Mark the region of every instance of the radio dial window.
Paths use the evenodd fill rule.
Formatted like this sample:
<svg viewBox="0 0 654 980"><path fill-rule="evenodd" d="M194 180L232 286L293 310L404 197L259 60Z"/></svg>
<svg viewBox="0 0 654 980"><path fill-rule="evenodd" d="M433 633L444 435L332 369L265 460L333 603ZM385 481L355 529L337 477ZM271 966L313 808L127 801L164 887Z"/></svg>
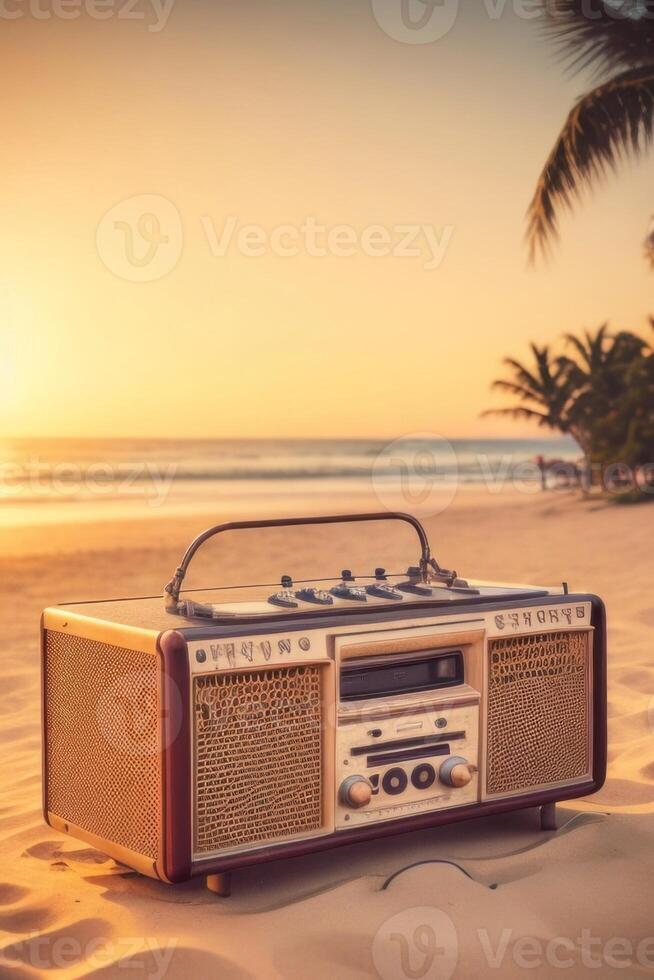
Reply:
<svg viewBox="0 0 654 980"><path fill-rule="evenodd" d="M342 702L375 698L433 690L459 685L464 682L464 662L461 650L451 651L423 651L418 655L413 654L406 658L380 658L372 662L368 660L353 661L342 666L340 678L340 697Z"/></svg>

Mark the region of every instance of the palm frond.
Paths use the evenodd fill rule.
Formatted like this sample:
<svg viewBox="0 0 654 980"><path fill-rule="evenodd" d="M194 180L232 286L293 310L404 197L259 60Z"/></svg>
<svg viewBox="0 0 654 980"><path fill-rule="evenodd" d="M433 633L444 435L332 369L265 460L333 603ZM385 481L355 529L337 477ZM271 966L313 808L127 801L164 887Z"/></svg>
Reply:
<svg viewBox="0 0 654 980"><path fill-rule="evenodd" d="M513 370L520 383L525 387L532 390L539 390L540 384L535 375L530 371L520 362L513 358L507 357L503 359L502 363Z"/></svg>
<svg viewBox="0 0 654 980"><path fill-rule="evenodd" d="M525 386L502 379L498 379L491 384L491 389L514 395L525 401L532 401L538 403L540 402L538 392L529 389Z"/></svg>
<svg viewBox="0 0 654 980"><path fill-rule="evenodd" d="M574 348L580 360L584 363L587 368L590 368L591 364L591 354L583 340L573 334L566 334L564 338L567 345Z"/></svg>
<svg viewBox="0 0 654 980"><path fill-rule="evenodd" d="M520 406L516 407L512 407L489 409L481 413L481 417L496 416L504 416L522 420L526 419L535 420L539 420L538 424L551 426L548 414Z"/></svg>
<svg viewBox="0 0 654 980"><path fill-rule="evenodd" d="M654 0L597 0L593 3L583 0L541 0L545 13L545 30L558 44L563 56L572 70L577 71L593 68L597 76L605 76L615 71L650 64L654 61Z"/></svg>
<svg viewBox="0 0 654 980"><path fill-rule="evenodd" d="M554 387L554 379L552 375L552 362L549 347L546 345L540 348L533 342L529 345L536 364L540 386L545 390Z"/></svg>
<svg viewBox="0 0 654 980"><path fill-rule="evenodd" d="M650 224L650 227L643 243L643 247L645 258L652 269L654 269L654 219Z"/></svg>
<svg viewBox="0 0 654 980"><path fill-rule="evenodd" d="M617 332L613 339L613 344L611 350L612 358L622 364L629 362L640 357L649 347L648 343L644 338L639 336L631 331L622 330Z"/></svg>
<svg viewBox="0 0 654 980"><path fill-rule="evenodd" d="M615 347L614 341L607 349L605 340L613 340L608 333L608 323L604 323L594 334L586 330L582 339L571 333L564 334L565 343L574 348L583 364L590 373L600 368L606 356L611 354Z"/></svg>
<svg viewBox="0 0 654 980"><path fill-rule="evenodd" d="M609 170L615 170L619 161L628 154L637 155L650 144L654 130L654 65L627 71L583 96L572 109L540 176L534 196L528 210L527 238L532 261L539 252L545 253L550 240L557 236L559 211L563 208L571 209L582 188L591 186Z"/></svg>

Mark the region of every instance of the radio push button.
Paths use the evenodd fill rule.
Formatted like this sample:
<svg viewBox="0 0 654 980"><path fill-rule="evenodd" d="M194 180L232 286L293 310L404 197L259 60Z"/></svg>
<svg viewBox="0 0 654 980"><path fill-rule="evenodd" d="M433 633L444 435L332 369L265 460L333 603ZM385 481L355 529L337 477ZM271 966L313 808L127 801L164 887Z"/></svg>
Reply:
<svg viewBox="0 0 654 980"><path fill-rule="evenodd" d="M331 593L338 598L352 601L367 602L367 595L364 589L354 585L355 579L352 573L349 569L344 569L341 574L343 579L338 585L331 589Z"/></svg>
<svg viewBox="0 0 654 980"><path fill-rule="evenodd" d="M333 605L333 597L326 590L310 587L299 590L295 594L296 598L309 603L321 605Z"/></svg>
<svg viewBox="0 0 654 980"><path fill-rule="evenodd" d="M268 602L275 605L287 608L297 608L298 604L292 592L293 582L290 576L284 575L281 579L282 590L272 595L268 598Z"/></svg>
<svg viewBox="0 0 654 980"><path fill-rule="evenodd" d="M452 756L445 761L440 767L439 774L440 781L448 786L456 788L461 788L467 785L471 782L472 777L469 765L466 759L462 757Z"/></svg>
<svg viewBox="0 0 654 980"><path fill-rule="evenodd" d="M384 568L379 568L375 569L376 584L366 586L366 592L373 597L388 600L402 600L403 596L401 592L389 584L386 579L386 572Z"/></svg>
<svg viewBox="0 0 654 980"><path fill-rule="evenodd" d="M382 789L389 795L399 795L406 789L408 782L407 776L403 769L399 767L394 767L386 772L382 780Z"/></svg>
<svg viewBox="0 0 654 980"><path fill-rule="evenodd" d="M362 776L354 775L345 779L340 788L339 793L339 798L342 804L354 809L359 809L369 804L373 793L373 788L369 780Z"/></svg>
<svg viewBox="0 0 654 980"><path fill-rule="evenodd" d="M389 585L376 584L374 585L367 586L366 590L369 596L386 600L403 600L403 595L396 589Z"/></svg>

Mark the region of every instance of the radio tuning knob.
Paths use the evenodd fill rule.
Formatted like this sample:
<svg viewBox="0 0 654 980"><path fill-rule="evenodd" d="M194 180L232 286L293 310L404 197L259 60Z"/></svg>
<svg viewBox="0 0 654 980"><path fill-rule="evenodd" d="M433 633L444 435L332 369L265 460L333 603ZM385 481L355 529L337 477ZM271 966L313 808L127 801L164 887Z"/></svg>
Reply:
<svg viewBox="0 0 654 980"><path fill-rule="evenodd" d="M472 777L469 765L465 758L453 756L446 760L441 766L439 772L439 778L441 782L448 786L456 788L461 788L467 785L471 782Z"/></svg>
<svg viewBox="0 0 654 980"><path fill-rule="evenodd" d="M372 785L365 777L354 775L345 779L341 785L339 792L339 798L342 804L354 809L359 809L369 804L372 797Z"/></svg>

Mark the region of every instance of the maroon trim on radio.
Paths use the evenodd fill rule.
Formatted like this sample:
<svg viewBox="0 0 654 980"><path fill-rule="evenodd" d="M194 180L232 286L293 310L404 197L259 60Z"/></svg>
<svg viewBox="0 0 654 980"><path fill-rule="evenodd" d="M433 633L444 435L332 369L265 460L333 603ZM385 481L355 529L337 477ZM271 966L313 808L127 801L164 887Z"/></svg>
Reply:
<svg viewBox="0 0 654 980"><path fill-rule="evenodd" d="M606 780L608 736L607 705L607 630L605 605L598 596L591 596L591 624L594 628L593 659L593 777L595 785L593 792L599 791Z"/></svg>
<svg viewBox="0 0 654 980"><path fill-rule="evenodd" d="M164 633L157 639L161 657L162 705L162 809L163 872L167 880L174 883L188 879L191 872L191 751L189 695L190 682L187 643L179 632L171 630Z"/></svg>

